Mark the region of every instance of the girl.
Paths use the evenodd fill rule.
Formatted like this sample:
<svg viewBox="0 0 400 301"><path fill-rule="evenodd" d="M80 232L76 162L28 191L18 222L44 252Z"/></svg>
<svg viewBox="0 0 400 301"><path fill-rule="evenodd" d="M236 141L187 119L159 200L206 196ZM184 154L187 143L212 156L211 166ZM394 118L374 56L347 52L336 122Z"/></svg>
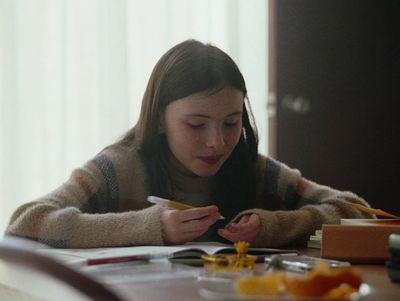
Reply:
<svg viewBox="0 0 400 301"><path fill-rule="evenodd" d="M351 192L341 192L312 182L302 177L300 172L272 159L257 153L257 134L248 102L245 81L236 64L228 55L216 47L193 40L188 40L175 46L162 56L152 72L143 98L140 116L136 125L118 142L106 148L81 168L75 170L68 181L59 188L45 196L18 208L11 218L6 234L20 236L46 243L55 247L75 248L139 245L179 244L194 240L248 241L255 247L277 247L304 244L310 235L324 223L338 223L341 218L365 218L369 216L349 206L349 201L366 205L364 201ZM149 195L178 200L197 208L183 210L169 210L145 201ZM222 214L226 219L220 220Z"/></svg>

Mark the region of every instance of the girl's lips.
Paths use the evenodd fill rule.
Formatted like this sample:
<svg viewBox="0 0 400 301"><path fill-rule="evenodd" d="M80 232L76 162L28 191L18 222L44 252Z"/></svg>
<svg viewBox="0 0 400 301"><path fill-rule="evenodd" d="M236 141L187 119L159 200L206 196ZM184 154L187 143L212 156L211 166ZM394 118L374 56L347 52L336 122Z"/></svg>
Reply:
<svg viewBox="0 0 400 301"><path fill-rule="evenodd" d="M207 156L203 157L203 156L201 157L197 157L201 160L207 164L212 165L216 164L217 163L218 163L222 156Z"/></svg>

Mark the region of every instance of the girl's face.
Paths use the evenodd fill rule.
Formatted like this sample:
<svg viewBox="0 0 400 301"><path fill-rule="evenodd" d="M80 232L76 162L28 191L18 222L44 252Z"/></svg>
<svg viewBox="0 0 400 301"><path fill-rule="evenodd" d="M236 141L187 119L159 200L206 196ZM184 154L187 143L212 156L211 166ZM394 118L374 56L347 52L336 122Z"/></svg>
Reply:
<svg viewBox="0 0 400 301"><path fill-rule="evenodd" d="M172 159L176 161L179 169L186 174L201 176L211 176L215 175L230 155L241 137L243 105L244 96L242 92L232 87L226 86L217 93L210 95L206 93L197 93L174 101L167 105L160 121L160 132L164 133L169 147L173 156Z"/></svg>

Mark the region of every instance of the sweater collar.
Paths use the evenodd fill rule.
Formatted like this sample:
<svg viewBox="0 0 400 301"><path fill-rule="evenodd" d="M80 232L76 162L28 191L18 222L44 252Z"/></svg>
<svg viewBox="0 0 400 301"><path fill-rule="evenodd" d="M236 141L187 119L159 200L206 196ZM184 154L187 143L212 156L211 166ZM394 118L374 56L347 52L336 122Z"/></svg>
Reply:
<svg viewBox="0 0 400 301"><path fill-rule="evenodd" d="M215 189L216 178L215 176L209 177L202 177L192 174L183 171L181 164L172 156L168 163L168 171L171 177L171 181L173 186L174 197L176 200L183 201L187 204L197 206L202 205L206 205L211 202L211 198Z"/></svg>

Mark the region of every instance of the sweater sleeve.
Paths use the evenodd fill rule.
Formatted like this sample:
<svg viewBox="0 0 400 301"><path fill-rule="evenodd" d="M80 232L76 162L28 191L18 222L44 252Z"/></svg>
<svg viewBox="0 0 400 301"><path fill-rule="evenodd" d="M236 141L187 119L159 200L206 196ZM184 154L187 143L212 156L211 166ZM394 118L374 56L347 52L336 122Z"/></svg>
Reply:
<svg viewBox="0 0 400 301"><path fill-rule="evenodd" d="M261 229L251 246L268 247L279 247L291 245L305 245L310 235L314 233L316 229L321 229L322 224L339 224L341 218L368 218L375 217L351 207L348 203L357 203L369 206L364 200L353 193L348 191L339 191L326 186L315 183L302 177L299 171L288 167L284 164L270 158L266 158L262 157L258 162L262 164L260 177L262 194L260 208L251 209L241 212L235 219L245 214L252 213L258 214L261 220ZM269 202L273 202L272 206Z"/></svg>
<svg viewBox="0 0 400 301"><path fill-rule="evenodd" d="M47 195L32 202L23 205L16 210L12 216L6 231L6 235L20 236L61 248L81 248L138 245L162 245L163 241L160 221L161 207L154 206L123 212L118 212L118 174L111 161L103 154L101 154L80 168L73 171L69 180L56 190Z"/></svg>

